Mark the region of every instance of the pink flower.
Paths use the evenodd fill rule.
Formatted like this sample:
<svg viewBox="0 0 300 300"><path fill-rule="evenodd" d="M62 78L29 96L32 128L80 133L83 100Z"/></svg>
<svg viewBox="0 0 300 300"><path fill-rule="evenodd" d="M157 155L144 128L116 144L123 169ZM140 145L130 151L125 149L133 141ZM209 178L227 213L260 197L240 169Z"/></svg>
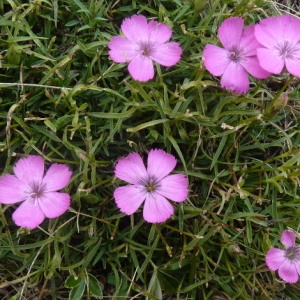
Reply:
<svg viewBox="0 0 300 300"><path fill-rule="evenodd" d="M70 206L70 198L69 194L56 192L64 187L69 183L72 173L65 164L52 164L44 176L44 161L42 157L33 155L26 158L20 158L14 167L14 175L6 174L0 178L0 203L7 204L12 204L23 201L23 202L15 211L12 216L15 223L19 226L32 229L40 225L43 221L45 217L50 218L54 218L59 216L65 212Z"/></svg>
<svg viewBox="0 0 300 300"><path fill-rule="evenodd" d="M285 230L282 234L280 239L285 248L285 250L280 249L276 248L271 248L268 252L266 256L266 263L269 268L274 271L277 270L280 277L285 281L289 283L295 283L298 281L298 277L300 273L300 247L295 245L295 240L296 236L294 232L289 230Z"/></svg>
<svg viewBox="0 0 300 300"><path fill-rule="evenodd" d="M144 82L154 78L154 71L153 60L162 65L168 67L175 65L180 59L182 52L180 45L176 42L167 42L171 37L172 31L168 25L159 23L153 20L148 23L146 17L139 15L134 15L129 18L126 18L121 25L121 29L125 37L119 36L114 36L107 46L110 48L109 55L112 60L117 63L129 63L128 68L129 72L135 80Z"/></svg>
<svg viewBox="0 0 300 300"><path fill-rule="evenodd" d="M174 211L173 207L166 198L176 202L182 202L187 198L188 192L188 179L182 174L176 174L168 175L175 168L177 161L173 155L169 154L162 150L158 149L153 149L148 153L147 169L145 166L141 157L138 153L131 153L126 157L119 160L115 168L115 176L120 179L126 181L132 185L118 187L114 192L114 197L117 205L123 213L130 215L134 213L144 201L143 218L150 223L158 223L163 222L173 215Z"/></svg>
<svg viewBox="0 0 300 300"><path fill-rule="evenodd" d="M254 35L254 25L247 26L243 31L244 22L242 18L238 17L232 17L223 21L218 31L218 36L224 48L209 44L205 46L203 53L204 60L204 64L208 71L215 76L222 76L221 81L221 86L231 91L241 94L247 92L249 88L249 82L248 73L255 77L262 79L267 77L271 74L264 70L259 64L256 54L256 50L259 44Z"/></svg>
<svg viewBox="0 0 300 300"><path fill-rule="evenodd" d="M261 67L270 72L276 74L281 73L284 67L292 74L300 78L300 20L296 17L289 15L281 15L283 16L270 17L263 20L255 26L255 33L256 39L260 42L261 46L257 50L257 56Z"/></svg>

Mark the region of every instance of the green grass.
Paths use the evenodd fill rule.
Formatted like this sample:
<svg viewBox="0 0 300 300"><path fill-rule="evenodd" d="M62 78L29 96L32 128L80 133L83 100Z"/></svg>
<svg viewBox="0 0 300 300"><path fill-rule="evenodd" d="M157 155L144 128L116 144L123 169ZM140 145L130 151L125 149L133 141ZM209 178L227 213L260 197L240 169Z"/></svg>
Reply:
<svg viewBox="0 0 300 300"><path fill-rule="evenodd" d="M285 284L275 272L270 272L264 263L266 253L271 246L280 246L279 238L283 229L298 229L300 204L299 178L300 172L300 132L299 125L300 101L299 80L294 79L286 85L290 78L285 74L264 80L252 80L249 93L240 96L227 92L219 87L219 79L211 76L201 63L203 47L208 43L217 43L217 29L224 19L231 16L243 16L247 24L254 23L267 16L278 14L278 4L260 0L251 1L225 0L212 1L190 0L115 1L43 0L34 1L0 0L0 167L3 174L9 172L18 158L32 154L42 155L47 162L68 163L74 174L66 191L72 195L71 209L61 217L46 221L38 228L29 232L14 225L10 217L16 206L2 205L0 211L0 299L101 299L164 299L298 299L300 286ZM165 223L153 225L143 221L141 210L129 217L119 212L111 195L120 182L114 178L113 171L117 159L133 151L145 154L150 148L160 148L178 157L177 171L188 174L190 192L188 200L176 206L176 214ZM128 74L126 66L109 61L107 44L111 37L120 33L119 27L123 19L135 13L140 13L171 25L173 32L172 40L179 42L183 49L182 60L173 68L157 67L157 74L154 80L144 83L135 82ZM284 94L289 98L287 102L282 101Z"/></svg>

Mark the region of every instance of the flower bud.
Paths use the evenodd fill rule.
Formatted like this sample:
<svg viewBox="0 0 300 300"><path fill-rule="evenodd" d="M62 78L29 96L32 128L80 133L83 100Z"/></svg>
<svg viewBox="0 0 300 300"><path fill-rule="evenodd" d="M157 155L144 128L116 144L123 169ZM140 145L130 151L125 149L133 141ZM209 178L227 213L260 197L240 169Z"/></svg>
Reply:
<svg viewBox="0 0 300 300"><path fill-rule="evenodd" d="M7 52L6 57L7 61L11 64L18 65L20 63L21 59L21 51L18 45L16 44L11 44Z"/></svg>

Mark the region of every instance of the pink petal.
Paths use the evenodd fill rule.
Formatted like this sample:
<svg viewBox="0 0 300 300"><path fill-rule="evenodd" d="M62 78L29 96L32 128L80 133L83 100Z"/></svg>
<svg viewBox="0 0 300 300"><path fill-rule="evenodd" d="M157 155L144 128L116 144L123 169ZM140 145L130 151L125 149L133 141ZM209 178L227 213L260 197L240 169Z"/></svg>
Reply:
<svg viewBox="0 0 300 300"><path fill-rule="evenodd" d="M221 79L221 86L227 89L228 90L233 91L239 94L245 93L248 91L249 87L249 80L246 72L243 67L239 64L234 62L231 62L228 66L223 75Z"/></svg>
<svg viewBox="0 0 300 300"><path fill-rule="evenodd" d="M289 230L284 230L282 233L280 241L284 245L286 249L292 247L296 246L295 245L296 234L293 231Z"/></svg>
<svg viewBox="0 0 300 300"><path fill-rule="evenodd" d="M145 82L149 80L154 78L154 69L152 60L148 57L143 55L139 55L139 56L134 57L130 63L129 62L128 68L129 72L134 79L141 82Z"/></svg>
<svg viewBox="0 0 300 300"><path fill-rule="evenodd" d="M172 175L166 176L165 178L161 179L158 186L156 191L163 196L173 201L178 202L180 202L185 201L188 195L188 179L182 174L174 174Z"/></svg>
<svg viewBox="0 0 300 300"><path fill-rule="evenodd" d="M285 263L286 260L285 255L286 252L284 250L276 248L272 248L267 252L266 257L266 263L269 268L269 269L274 271L278 269L279 269L280 266Z"/></svg>
<svg viewBox="0 0 300 300"><path fill-rule="evenodd" d="M130 183L133 184L139 184L146 181L148 178L148 174L144 165L143 161L141 157L138 153L132 153L127 156L128 157L122 158L121 158L117 163L115 167L115 176L120 179Z"/></svg>
<svg viewBox="0 0 300 300"><path fill-rule="evenodd" d="M152 48L150 52L150 57L158 63L164 66L169 67L175 65L180 60L182 52L182 50L178 42L170 42L164 44L158 45Z"/></svg>
<svg viewBox="0 0 300 300"><path fill-rule="evenodd" d="M274 74L280 74L284 66L284 62L283 58L280 57L278 52L273 51L272 49L262 48L258 48L257 51L257 55L259 62L260 66L267 71Z"/></svg>
<svg viewBox="0 0 300 300"><path fill-rule="evenodd" d="M117 205L121 211L122 212L128 215L130 215L137 211L137 210L144 201L147 193L143 187L135 185L128 185L130 186L126 186L118 187L114 192L114 197Z"/></svg>
<svg viewBox="0 0 300 300"><path fill-rule="evenodd" d="M119 63L123 63L130 62L135 56L139 55L141 51L139 45L130 41L124 37L116 36L112 38L112 39L108 44L109 50L110 48L109 55L110 57L114 62Z"/></svg>
<svg viewBox="0 0 300 300"><path fill-rule="evenodd" d="M300 259L298 259L298 260L294 262L296 268L299 275L300 275ZM300 247L296 247L296 251L298 252L298 257L300 257Z"/></svg>
<svg viewBox="0 0 300 300"><path fill-rule="evenodd" d="M31 200L26 200L16 209L12 216L13 219L16 224L17 225L26 228L33 229L40 225L43 221L45 217L37 201Z"/></svg>
<svg viewBox="0 0 300 300"><path fill-rule="evenodd" d="M298 280L298 272L296 267L295 264L292 263L287 260L287 261L282 264L279 268L278 273L280 277L284 280L289 283L296 283Z"/></svg>
<svg viewBox="0 0 300 300"><path fill-rule="evenodd" d="M166 42L171 38L172 32L171 28L168 25L156 22L156 21L151 20L148 24L149 40L151 42L154 44L162 44Z"/></svg>
<svg viewBox="0 0 300 300"><path fill-rule="evenodd" d="M67 165L63 164L57 164L55 163L50 166L43 179L43 183L44 183L46 187L45 192L54 191L56 191L66 187L69 182L72 175L72 173L69 169Z"/></svg>
<svg viewBox="0 0 300 300"><path fill-rule="evenodd" d="M67 211L70 206L70 195L66 193L52 192L48 192L50 193L45 193L45 195L38 200L39 204L40 207L44 215L49 218L55 218L61 215Z"/></svg>
<svg viewBox="0 0 300 300"><path fill-rule="evenodd" d="M243 30L244 22L243 18L237 17L232 17L223 21L219 28L218 32L218 36L224 48L230 51L233 49L231 48L238 46L240 43L241 38Z"/></svg>
<svg viewBox="0 0 300 300"><path fill-rule="evenodd" d="M230 63L229 55L228 51L224 49L217 46L208 44L209 45L206 45L203 51L203 61L206 68L209 72L215 76L221 76Z"/></svg>
<svg viewBox="0 0 300 300"><path fill-rule="evenodd" d="M159 194L154 192L155 193L148 193L146 199L143 212L143 216L146 221L150 223L160 223L165 221L172 216L174 212L174 208L173 207L169 202L169 201Z"/></svg>
<svg viewBox="0 0 300 300"><path fill-rule="evenodd" d="M296 55L292 58L286 57L285 62L287 71L291 74L297 77L300 77L300 51L299 49L296 57Z"/></svg>
<svg viewBox="0 0 300 300"><path fill-rule="evenodd" d="M5 175L0 178L0 203L6 204L10 204L18 202L25 200L26 195L24 192L24 183L14 176L9 174Z"/></svg>
<svg viewBox="0 0 300 300"><path fill-rule="evenodd" d="M240 49L244 52L246 56L256 56L256 52L257 48L262 46L257 40L255 36L254 31L255 26L254 25L250 25L246 27L243 32L240 44Z"/></svg>
<svg viewBox="0 0 300 300"><path fill-rule="evenodd" d="M248 57L241 61L241 64L248 73L257 78L262 79L269 77L271 74L265 70L261 67L256 56L252 56L254 57Z"/></svg>
<svg viewBox="0 0 300 300"><path fill-rule="evenodd" d="M129 40L136 43L144 42L148 42L149 35L148 28L147 18L141 15L134 15L129 18L126 18L123 22L121 26L121 29L123 33L127 38Z"/></svg>
<svg viewBox="0 0 300 300"><path fill-rule="evenodd" d="M300 39L300 22L299 18L291 15L283 15L279 17L281 22L284 24L282 25L283 31L283 36L285 41L291 41L298 42Z"/></svg>
<svg viewBox="0 0 300 300"><path fill-rule="evenodd" d="M175 167L177 163L176 159L173 155L169 154L164 151L160 149L151 149L148 155L147 166L147 170L149 177L155 179L155 181L158 181L169 174Z"/></svg>
<svg viewBox="0 0 300 300"><path fill-rule="evenodd" d="M42 157L38 156L31 155L27 157L19 159L15 166L14 167L14 172L17 178L26 183L39 182L41 182L44 174L44 161Z"/></svg>
<svg viewBox="0 0 300 300"><path fill-rule="evenodd" d="M259 23L255 25L255 36L259 43L266 47L268 47L272 48L276 45L278 36L281 32L281 29L277 27L278 23L278 22L277 18L268 18L264 19ZM274 28L278 28L275 31Z"/></svg>
<svg viewBox="0 0 300 300"><path fill-rule="evenodd" d="M297 42L300 38L300 20L293 16L287 15L281 15L283 16L278 16L266 18L256 25L255 30L255 35L258 41L263 45L268 48L273 48L279 42L289 41L292 42Z"/></svg>

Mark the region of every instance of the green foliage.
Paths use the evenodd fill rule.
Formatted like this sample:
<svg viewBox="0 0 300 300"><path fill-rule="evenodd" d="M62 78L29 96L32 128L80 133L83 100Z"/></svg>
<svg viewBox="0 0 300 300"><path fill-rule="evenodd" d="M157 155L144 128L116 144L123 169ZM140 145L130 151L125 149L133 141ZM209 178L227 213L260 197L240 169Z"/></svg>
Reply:
<svg viewBox="0 0 300 300"><path fill-rule="evenodd" d="M284 285L274 272L270 272L264 262L266 251L273 246L279 246L278 240L282 230L288 228L298 229L300 204L299 181L300 170L299 81L284 74L261 81L252 79L250 93L238 96L221 89L217 78L212 77L205 69L201 61L203 47L208 43L217 43L217 28L224 19L230 16L243 16L248 24L278 13L277 6L267 1L220 0L216 1L125 0L121 1L40 0L34 1L0 0L0 134L0 165L2 173L11 172L16 159L31 154L42 155L47 162L67 163L73 171L72 181L65 191L72 195L71 209L59 218L47 220L38 228L30 232L16 227L11 220L11 215L16 206L2 205L0 209L0 294L3 299L103 299L180 299L298 299L300 285ZM153 225L144 222L140 210L132 216L124 216L115 205L112 193L119 184L113 176L114 165L118 158L135 150L144 155L150 148L162 148L178 157L177 171L187 174L190 184L189 200L176 206L176 214L165 223ZM108 57L107 44L111 37L119 34L121 21L135 12L171 25L173 32L172 39L179 42L183 49L182 61L172 68L156 66L157 74L154 80L144 83L136 82L129 76L125 65L112 63Z"/></svg>

